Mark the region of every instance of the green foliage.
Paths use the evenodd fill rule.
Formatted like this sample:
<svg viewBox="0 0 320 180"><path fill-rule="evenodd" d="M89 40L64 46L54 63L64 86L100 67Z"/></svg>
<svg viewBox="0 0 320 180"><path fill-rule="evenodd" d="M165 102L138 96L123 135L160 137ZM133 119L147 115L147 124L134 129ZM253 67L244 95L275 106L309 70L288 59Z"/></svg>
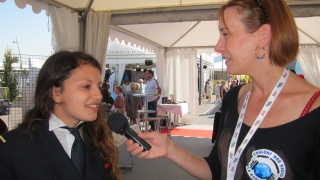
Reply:
<svg viewBox="0 0 320 180"><path fill-rule="evenodd" d="M1 80L1 86L4 87L8 87L9 89L10 102L11 101L12 101L17 97L19 93L18 86L18 78L17 74L13 71L12 63L17 63L19 61L18 57L12 57L12 53L11 49L8 49L5 51L3 64L4 68L4 73Z"/></svg>

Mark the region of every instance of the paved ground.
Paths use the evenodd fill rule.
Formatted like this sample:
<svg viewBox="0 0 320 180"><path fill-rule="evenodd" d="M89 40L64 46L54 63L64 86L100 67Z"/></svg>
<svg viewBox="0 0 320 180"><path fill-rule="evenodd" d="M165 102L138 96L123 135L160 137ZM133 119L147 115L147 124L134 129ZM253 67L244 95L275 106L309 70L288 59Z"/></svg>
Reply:
<svg viewBox="0 0 320 180"><path fill-rule="evenodd" d="M221 105L221 103L214 103L213 101L209 102L205 101L207 100L202 100L201 105L199 105L198 114L198 119L196 124L201 125L212 125L213 123L213 121L210 121L208 120L211 119L213 120L214 116L215 113L220 109Z"/></svg>
<svg viewBox="0 0 320 180"><path fill-rule="evenodd" d="M179 128L192 129L197 129L212 130L213 123L214 119L214 114L220 109L221 105L221 103L214 103L215 99L213 98L211 102L206 101L208 100L203 99L198 107L198 115L197 120L195 124L187 124L179 127Z"/></svg>

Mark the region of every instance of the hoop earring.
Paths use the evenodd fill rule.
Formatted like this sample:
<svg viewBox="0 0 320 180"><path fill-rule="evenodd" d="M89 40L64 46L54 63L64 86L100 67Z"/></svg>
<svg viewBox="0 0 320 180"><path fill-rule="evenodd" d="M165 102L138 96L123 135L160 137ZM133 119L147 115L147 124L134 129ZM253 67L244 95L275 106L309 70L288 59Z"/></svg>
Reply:
<svg viewBox="0 0 320 180"><path fill-rule="evenodd" d="M265 51L264 47L262 48L264 52L263 51L263 55L259 57L256 52L256 51L258 47L255 49L255 55L259 63L261 64L263 59L264 59L265 55Z"/></svg>

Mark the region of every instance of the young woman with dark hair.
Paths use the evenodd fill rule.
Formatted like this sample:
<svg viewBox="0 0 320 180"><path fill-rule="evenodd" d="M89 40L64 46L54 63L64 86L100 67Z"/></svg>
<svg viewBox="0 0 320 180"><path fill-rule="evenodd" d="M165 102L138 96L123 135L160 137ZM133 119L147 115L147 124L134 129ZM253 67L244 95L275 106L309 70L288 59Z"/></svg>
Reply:
<svg viewBox="0 0 320 180"><path fill-rule="evenodd" d="M48 58L39 72L34 95L34 107L27 112L22 122L17 128L6 133L1 136L0 147L0 179L31 179L35 180L39 179L57 179L61 180L74 179L120 179L117 160L117 151L113 142L112 133L106 124L106 116L100 106L102 98L100 91L101 83L100 79L101 67L95 58L90 55L80 52L59 51ZM74 152L74 146L79 143L83 147L78 151L83 153L76 158L83 164L72 162L76 156ZM72 133L71 128L80 130L80 138Z"/></svg>

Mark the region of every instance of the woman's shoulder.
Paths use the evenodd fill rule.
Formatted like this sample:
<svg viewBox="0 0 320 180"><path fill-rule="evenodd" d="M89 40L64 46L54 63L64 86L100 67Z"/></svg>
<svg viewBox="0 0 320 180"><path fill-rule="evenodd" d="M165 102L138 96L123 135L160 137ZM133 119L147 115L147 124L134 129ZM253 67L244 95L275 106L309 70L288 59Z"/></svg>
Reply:
<svg viewBox="0 0 320 180"><path fill-rule="evenodd" d="M238 85L232 88L227 92L226 97L227 95L231 96L229 95L236 96L234 95L241 97L242 95L247 93L251 88L251 84L244 84L242 85Z"/></svg>
<svg viewBox="0 0 320 180"><path fill-rule="evenodd" d="M310 95L309 94L310 98L308 102L308 104L311 103L311 107L310 110L313 110L318 108L319 110L320 104L320 90L319 88L314 90L313 90L311 94L312 94L312 96Z"/></svg>
<svg viewBox="0 0 320 180"><path fill-rule="evenodd" d="M3 146L4 146L12 144L20 144L24 142L29 139L30 135L28 132L28 130L24 128L18 128L11 130L5 133L0 135L0 150L2 145Z"/></svg>
<svg viewBox="0 0 320 180"><path fill-rule="evenodd" d="M304 80L305 81L301 81L300 79L298 80L296 80L295 83L292 83L289 89L290 93L292 90L292 94L293 94L301 99L303 99L308 102L307 104L311 105L310 110L310 111L319 107L320 107L320 88Z"/></svg>

